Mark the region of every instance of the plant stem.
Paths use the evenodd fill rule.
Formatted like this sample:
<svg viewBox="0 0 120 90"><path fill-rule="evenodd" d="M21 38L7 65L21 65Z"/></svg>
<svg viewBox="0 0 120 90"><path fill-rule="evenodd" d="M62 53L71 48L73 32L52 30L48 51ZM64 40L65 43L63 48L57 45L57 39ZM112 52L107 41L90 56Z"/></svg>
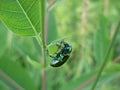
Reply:
<svg viewBox="0 0 120 90"><path fill-rule="evenodd" d="M91 83L92 83L93 80L95 80L96 76L93 76L85 82L75 89L76 90L84 90L82 89L86 87Z"/></svg>
<svg viewBox="0 0 120 90"><path fill-rule="evenodd" d="M47 10L50 9L57 0L52 0L49 4L48 2L47 9Z"/></svg>
<svg viewBox="0 0 120 90"><path fill-rule="evenodd" d="M48 41L48 30L49 18L49 12L46 12L46 16L45 27L45 40L46 38L45 43L49 42Z"/></svg>
<svg viewBox="0 0 120 90"><path fill-rule="evenodd" d="M9 75L8 77L1 69L0 71L0 77L1 77L6 81L7 81L8 84L16 90L22 90L24 89L10 78L9 79Z"/></svg>
<svg viewBox="0 0 120 90"><path fill-rule="evenodd" d="M98 73L95 81L91 90L94 90L101 75L103 70L104 70L105 67L107 63L108 59L107 59L109 55L115 40L120 27L120 20L119 22L114 33L114 35L110 44L107 52L105 56L104 60Z"/></svg>
<svg viewBox="0 0 120 90"><path fill-rule="evenodd" d="M45 29L45 0L41 0L41 24L42 36L43 48L47 48L45 46L45 31L44 33Z"/></svg>
<svg viewBox="0 0 120 90"><path fill-rule="evenodd" d="M41 0L40 5L41 6L40 10L41 12L40 13L41 17L40 15L41 19L40 17L41 21L41 25L42 35L42 59L43 69L41 73L42 73L42 90L46 90L46 73L45 69L46 65L46 50L45 37L45 12L46 8L45 10L46 6L45 8L46 0Z"/></svg>

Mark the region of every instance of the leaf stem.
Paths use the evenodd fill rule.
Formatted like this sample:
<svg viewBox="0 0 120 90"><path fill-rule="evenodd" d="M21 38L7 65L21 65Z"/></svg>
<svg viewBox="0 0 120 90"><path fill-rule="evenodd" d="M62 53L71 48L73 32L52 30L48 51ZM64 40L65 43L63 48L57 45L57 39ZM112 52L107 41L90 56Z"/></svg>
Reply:
<svg viewBox="0 0 120 90"><path fill-rule="evenodd" d="M1 70L0 71L0 78L1 76L4 80L5 78L5 82L6 80L9 85L10 83L10 86L14 88L16 90L23 90L23 88L19 85L16 83L10 78Z"/></svg>
<svg viewBox="0 0 120 90"><path fill-rule="evenodd" d="M53 0L49 3L48 3L47 8L48 12L49 10L54 4L57 0Z"/></svg>
<svg viewBox="0 0 120 90"><path fill-rule="evenodd" d="M108 60L109 59L107 59L109 55L115 40L120 27L120 20L119 22L114 33L114 35L110 44L107 52L105 56L104 60L98 73L92 88L90 89L93 90L94 90L97 84L97 82L98 82L103 70L104 70L105 67Z"/></svg>
<svg viewBox="0 0 120 90"><path fill-rule="evenodd" d="M41 19L40 17L41 21L41 25L42 37L42 59L43 69L41 73L42 75L42 90L46 90L46 73L45 69L46 65L46 50L45 37L45 18L46 4L46 0L41 0L40 5L41 9L40 7L40 15Z"/></svg>

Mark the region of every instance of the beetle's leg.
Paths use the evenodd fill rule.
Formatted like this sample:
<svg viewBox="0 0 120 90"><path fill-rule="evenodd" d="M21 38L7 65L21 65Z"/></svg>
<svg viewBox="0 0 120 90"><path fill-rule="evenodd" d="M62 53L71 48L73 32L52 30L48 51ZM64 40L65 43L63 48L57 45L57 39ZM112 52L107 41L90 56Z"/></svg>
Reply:
<svg viewBox="0 0 120 90"><path fill-rule="evenodd" d="M50 55L48 55L52 58L56 58L54 56Z"/></svg>
<svg viewBox="0 0 120 90"><path fill-rule="evenodd" d="M63 44L62 48L68 47L69 44L64 41L63 39L60 43L61 43L62 46Z"/></svg>
<svg viewBox="0 0 120 90"><path fill-rule="evenodd" d="M49 55L50 57L57 60L57 57L55 57L51 55Z"/></svg>
<svg viewBox="0 0 120 90"><path fill-rule="evenodd" d="M61 63L62 61L63 55L60 53L58 59Z"/></svg>
<svg viewBox="0 0 120 90"><path fill-rule="evenodd" d="M54 53L57 54L59 50L63 49L63 46L60 44L56 44L57 48L58 47L56 52Z"/></svg>
<svg viewBox="0 0 120 90"><path fill-rule="evenodd" d="M56 44L56 45L60 50L62 47L62 45L60 44Z"/></svg>
<svg viewBox="0 0 120 90"><path fill-rule="evenodd" d="M61 41L59 45L57 42L56 46L59 48L57 49L63 49L64 47Z"/></svg>

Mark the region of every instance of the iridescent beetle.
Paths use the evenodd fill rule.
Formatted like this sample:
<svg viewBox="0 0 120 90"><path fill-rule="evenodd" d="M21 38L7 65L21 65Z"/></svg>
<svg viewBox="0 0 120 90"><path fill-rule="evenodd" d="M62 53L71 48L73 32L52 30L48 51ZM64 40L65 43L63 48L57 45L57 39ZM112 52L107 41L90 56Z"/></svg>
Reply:
<svg viewBox="0 0 120 90"><path fill-rule="evenodd" d="M60 44L56 44L60 50L58 50L60 51L56 53L56 56L51 56L50 54L51 59L52 57L53 59L50 64L50 65L54 67L58 67L62 65L66 62L69 57L71 52L72 52L72 46L67 43L63 41L61 41Z"/></svg>

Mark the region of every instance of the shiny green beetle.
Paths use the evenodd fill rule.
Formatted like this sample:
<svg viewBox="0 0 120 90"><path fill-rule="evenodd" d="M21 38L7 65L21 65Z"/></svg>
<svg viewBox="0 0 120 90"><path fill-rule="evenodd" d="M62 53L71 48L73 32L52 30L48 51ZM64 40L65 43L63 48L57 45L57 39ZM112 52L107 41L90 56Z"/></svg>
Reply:
<svg viewBox="0 0 120 90"><path fill-rule="evenodd" d="M62 40L60 44L57 44L58 48L60 48L60 51L56 53L56 56L51 56L50 54L51 59L52 57L53 59L50 64L50 65L54 67L58 67L62 65L66 62L69 57L71 52L72 52L72 46L67 43L63 41Z"/></svg>

